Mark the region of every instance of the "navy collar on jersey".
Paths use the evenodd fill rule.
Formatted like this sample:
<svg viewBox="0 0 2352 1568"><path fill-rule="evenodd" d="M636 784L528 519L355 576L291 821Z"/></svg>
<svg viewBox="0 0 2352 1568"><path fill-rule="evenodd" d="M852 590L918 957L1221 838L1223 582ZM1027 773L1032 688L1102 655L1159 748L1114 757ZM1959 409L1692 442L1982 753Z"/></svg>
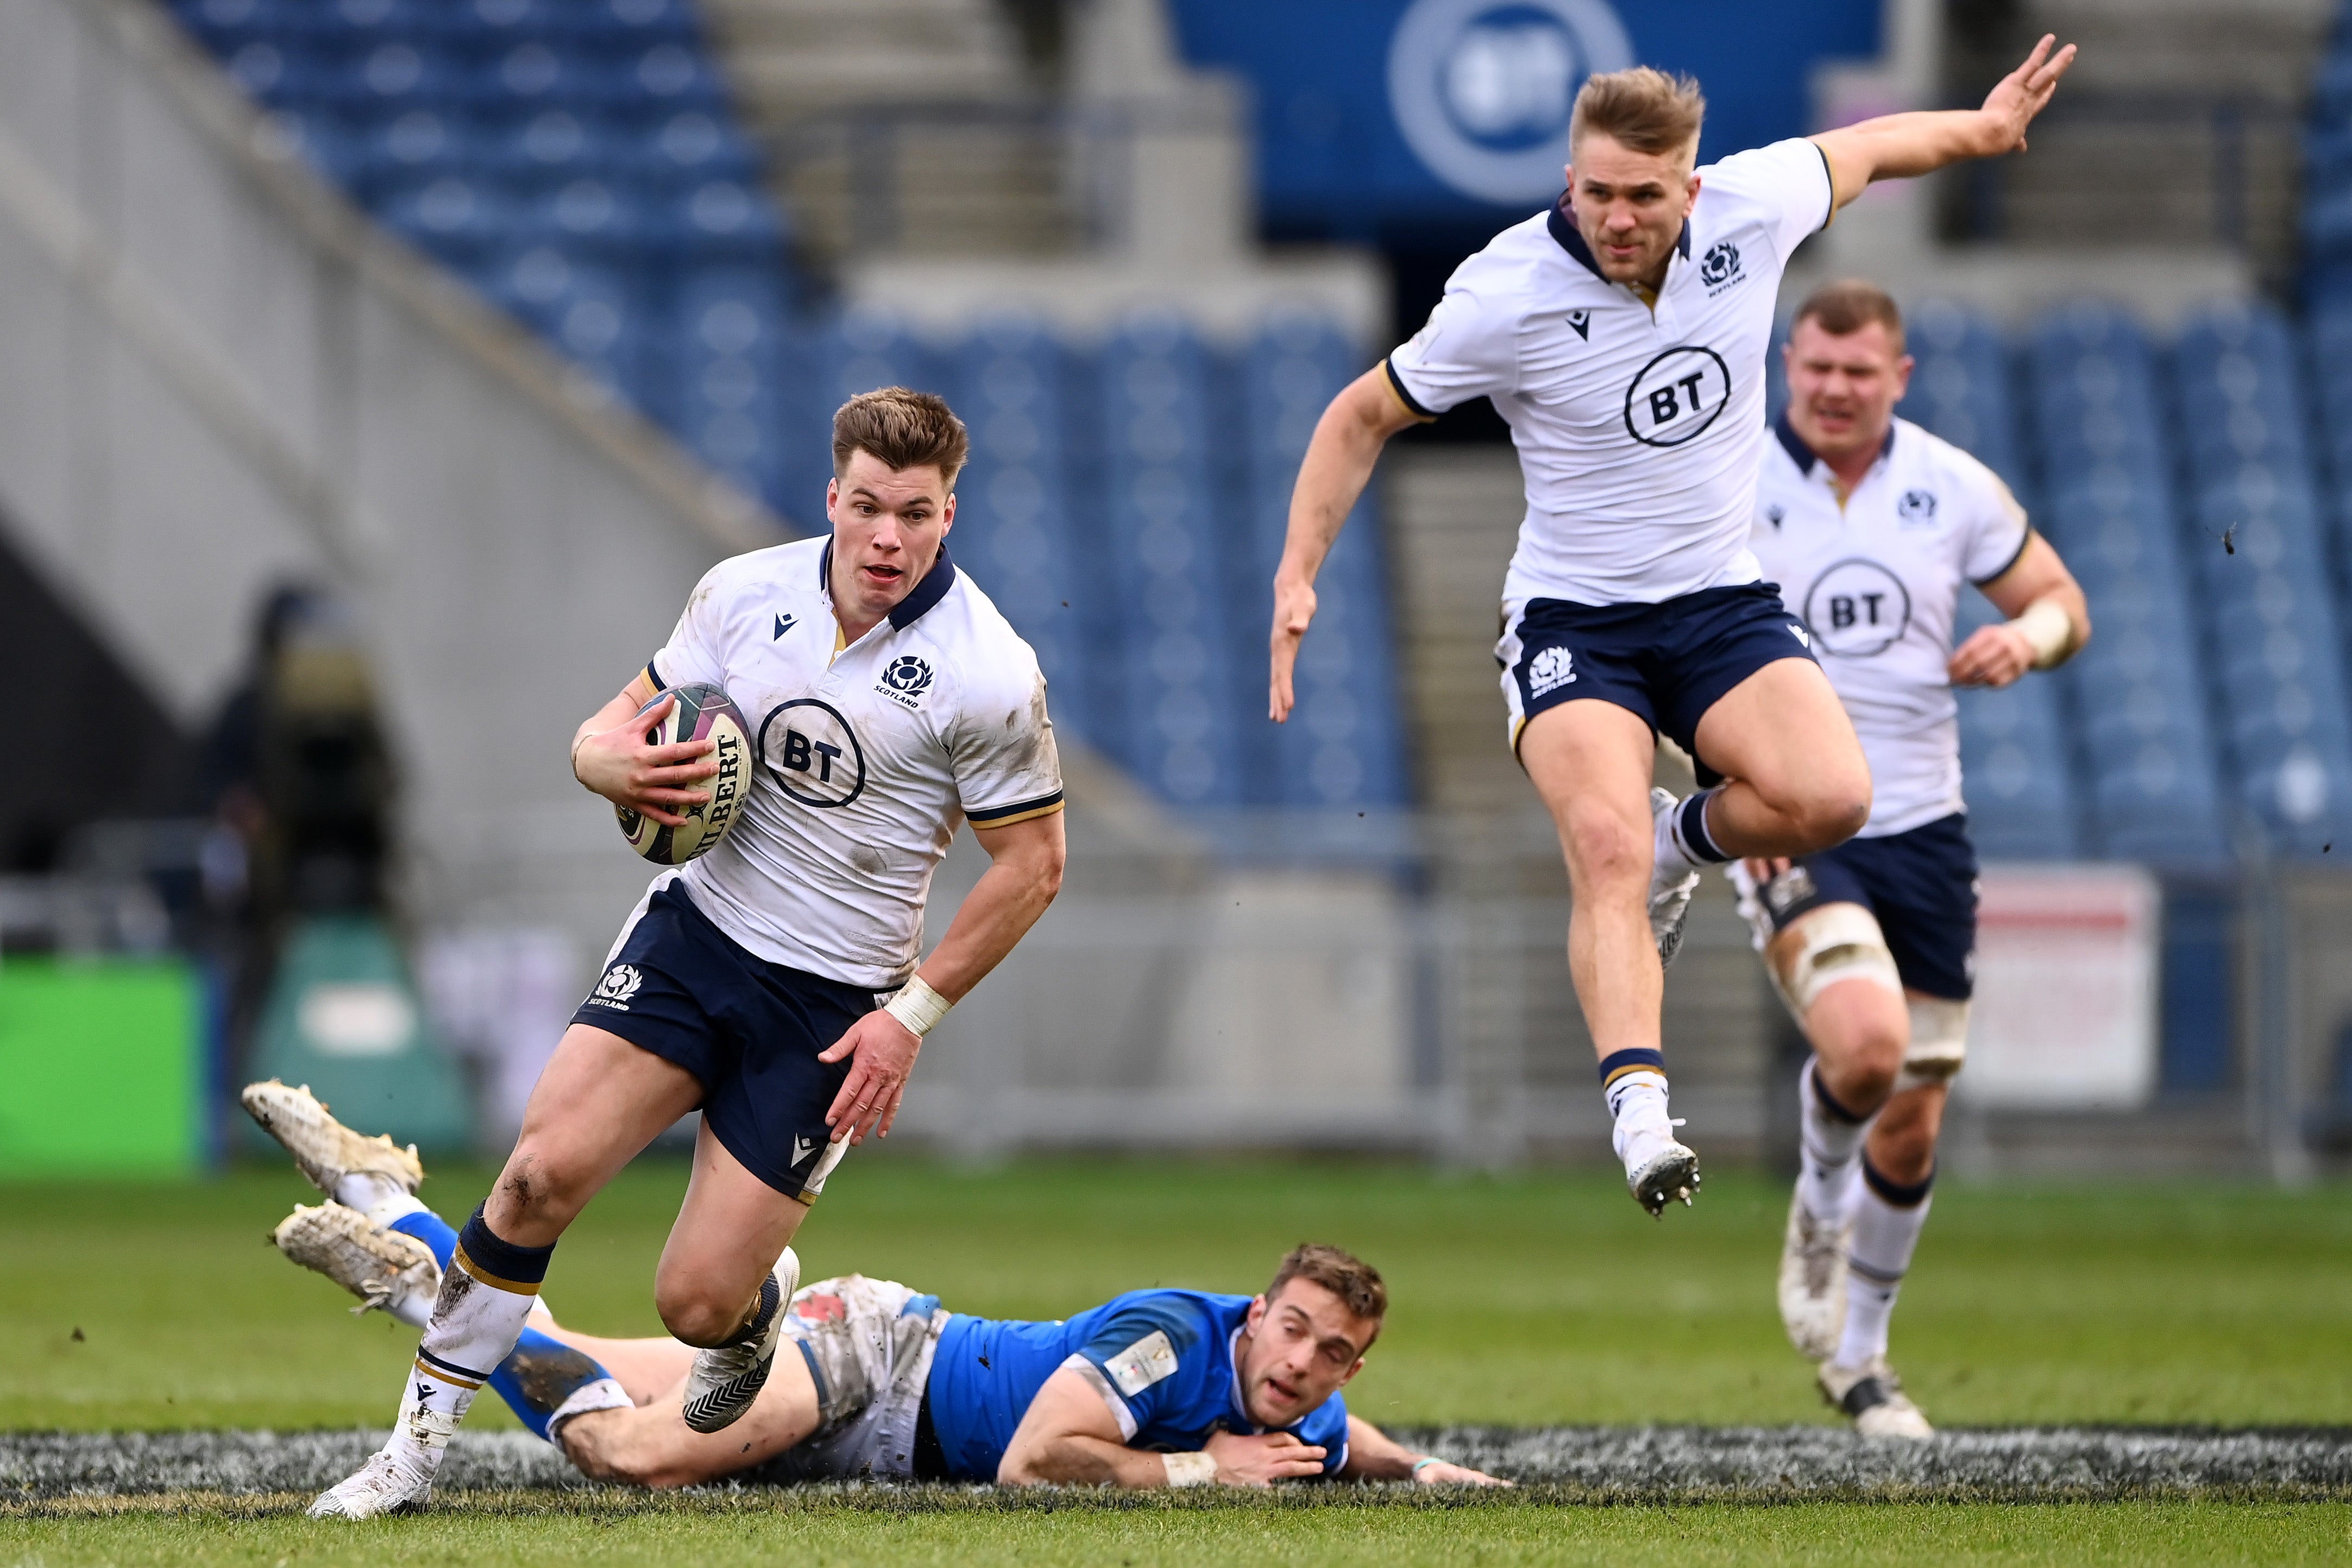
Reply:
<svg viewBox="0 0 2352 1568"><path fill-rule="evenodd" d="M887 617L895 630L904 630L937 605L952 587L957 573L943 540L932 567L908 595L888 612ZM819 590L829 594L830 580L831 541L829 538L820 557Z"/></svg>
<svg viewBox="0 0 2352 1568"><path fill-rule="evenodd" d="M1552 206L1548 217L1548 226L1556 242L1572 257L1602 281L1609 282L1573 221L1569 215L1569 193L1564 192ZM1692 243L1689 223L1686 219L1677 238L1676 250L1684 260L1690 258Z"/></svg>
<svg viewBox="0 0 2352 1568"><path fill-rule="evenodd" d="M1810 475L1815 463L1822 460L1794 430L1784 410L1773 423L1774 434L1786 453L1802 474ZM1891 453L1895 434L1895 422L1891 419L1877 460L1883 460Z"/></svg>

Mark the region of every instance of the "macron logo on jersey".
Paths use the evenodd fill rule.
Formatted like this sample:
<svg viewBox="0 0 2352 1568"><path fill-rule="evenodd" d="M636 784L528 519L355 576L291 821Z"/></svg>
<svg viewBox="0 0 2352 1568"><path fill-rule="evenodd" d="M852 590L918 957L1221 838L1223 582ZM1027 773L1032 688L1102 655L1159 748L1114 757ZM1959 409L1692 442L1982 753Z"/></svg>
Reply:
<svg viewBox="0 0 2352 1568"><path fill-rule="evenodd" d="M1591 313L1589 309L1580 308L1568 312L1566 319L1568 324L1582 340L1590 341Z"/></svg>
<svg viewBox="0 0 2352 1568"><path fill-rule="evenodd" d="M772 640L779 640L797 624L797 617L778 612L774 618L774 632Z"/></svg>

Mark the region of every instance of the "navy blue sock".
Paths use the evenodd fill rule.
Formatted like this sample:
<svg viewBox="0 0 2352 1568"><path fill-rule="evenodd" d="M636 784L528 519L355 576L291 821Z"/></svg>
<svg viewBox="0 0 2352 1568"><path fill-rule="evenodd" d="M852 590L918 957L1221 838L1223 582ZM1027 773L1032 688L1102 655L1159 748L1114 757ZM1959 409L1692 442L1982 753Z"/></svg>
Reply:
<svg viewBox="0 0 2352 1568"><path fill-rule="evenodd" d="M1698 864L1716 864L1729 862L1733 857L1717 846L1709 832L1706 821L1706 805L1719 791L1719 787L1693 793L1675 808L1674 831L1677 844L1690 860Z"/></svg>

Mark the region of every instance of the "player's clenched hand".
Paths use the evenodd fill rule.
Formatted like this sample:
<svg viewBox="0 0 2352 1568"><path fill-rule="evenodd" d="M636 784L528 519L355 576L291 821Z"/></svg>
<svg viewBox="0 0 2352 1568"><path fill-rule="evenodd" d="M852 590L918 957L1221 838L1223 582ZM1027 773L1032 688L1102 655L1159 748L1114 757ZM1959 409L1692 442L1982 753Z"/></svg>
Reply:
<svg viewBox="0 0 2352 1568"><path fill-rule="evenodd" d="M1270 643L1271 664L1269 716L1274 722L1285 722L1295 705L1293 672L1299 647L1316 612L1318 601L1311 582L1277 576L1275 585L1275 606Z"/></svg>
<svg viewBox="0 0 2352 1568"><path fill-rule="evenodd" d="M853 1145L862 1143L867 1134L886 1135L898 1113L905 1087L922 1043L919 1038L887 1010L877 1009L861 1018L835 1045L819 1056L818 1061L829 1063L850 1058L853 1065L825 1117L835 1143L846 1137Z"/></svg>
<svg viewBox="0 0 2352 1568"><path fill-rule="evenodd" d="M2037 652L2025 633L2008 623L1981 627L1955 652L1948 665L1948 677L1956 685L2000 687L2011 685L2033 667Z"/></svg>
<svg viewBox="0 0 2352 1568"><path fill-rule="evenodd" d="M1996 85L1981 108L1991 141L1988 152L1998 154L2025 149L2027 126L2051 100L2058 82L2075 58L2076 47L2070 44L2053 53L2054 35L2044 35L2018 68Z"/></svg>
<svg viewBox="0 0 2352 1568"><path fill-rule="evenodd" d="M1742 862L1743 868L1751 879L1760 885L1769 882L1788 871L1793 862L1789 857L1748 857Z"/></svg>
<svg viewBox="0 0 2352 1568"><path fill-rule="evenodd" d="M646 743L646 730L667 714L677 699L666 694L656 705L614 727L584 737L575 746L572 760L576 778L593 792L667 825L680 826L688 820L677 810L707 801L708 793L689 787L717 775L716 742L709 738L655 747Z"/></svg>
<svg viewBox="0 0 2352 1568"><path fill-rule="evenodd" d="M1472 1485L1486 1487L1513 1487L1515 1482L1492 1476L1470 1468L1439 1460L1420 1465L1413 1470L1412 1479L1417 1484L1436 1485L1442 1484Z"/></svg>
<svg viewBox="0 0 2352 1568"><path fill-rule="evenodd" d="M1267 1487L1278 1479L1319 1476L1323 1472L1324 1448L1307 1444L1286 1432L1249 1435L1221 1431L1212 1434L1202 1449L1217 1461L1217 1482L1229 1486Z"/></svg>

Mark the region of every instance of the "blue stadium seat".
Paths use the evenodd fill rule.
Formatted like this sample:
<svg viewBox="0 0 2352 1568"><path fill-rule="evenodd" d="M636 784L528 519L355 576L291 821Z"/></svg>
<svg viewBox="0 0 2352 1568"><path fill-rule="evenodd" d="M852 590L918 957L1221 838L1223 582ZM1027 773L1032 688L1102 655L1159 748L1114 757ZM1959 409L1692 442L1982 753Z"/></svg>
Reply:
<svg viewBox="0 0 2352 1568"><path fill-rule="evenodd" d="M1369 497L1353 512L1318 578L1318 616L1294 674L1297 712L1271 737L1273 803L1295 809L1401 807L1408 798L1382 542L1376 507ZM1250 521L1249 571L1233 596L1238 620L1265 621L1271 605L1271 582L1286 535L1290 494L1306 448L1325 406L1361 371L1363 355L1330 321L1318 316L1286 312L1268 320L1247 347L1240 366L1244 492L1237 513Z"/></svg>
<svg viewBox="0 0 2352 1568"><path fill-rule="evenodd" d="M613 54L635 53L665 42L694 47L700 42L694 14L687 0L576 0L575 4L561 6L548 24L551 33L576 45Z"/></svg>
<svg viewBox="0 0 2352 1568"><path fill-rule="evenodd" d="M760 161L749 144L722 120L697 109L674 114L634 136L619 153L622 172L646 185L669 191L697 186L711 180L731 181L747 187L757 186L761 173Z"/></svg>
<svg viewBox="0 0 2352 1568"><path fill-rule="evenodd" d="M501 253L511 247L517 225L513 204L502 188L455 173L441 173L385 188L373 206L376 215L388 228L454 270L472 276L479 276Z"/></svg>
<svg viewBox="0 0 2352 1568"><path fill-rule="evenodd" d="M953 553L1035 651L1049 684L1049 702L1055 722L1080 738L1098 745L1089 644L1080 630L1103 595L1097 539L1080 539L1071 502L1066 446L1070 372L1066 351L1044 325L1026 317L1006 316L985 320L956 349L946 370L947 395L971 432L971 459L960 481Z"/></svg>
<svg viewBox="0 0 2352 1568"><path fill-rule="evenodd" d="M1963 783L1970 834L1981 857L1990 860L2058 860L2077 858L2082 852L2076 794L2058 682L2031 674L2005 689L1958 689ZM1955 646L1980 627L2001 619L1982 595L1964 590L1955 630Z"/></svg>
<svg viewBox="0 0 2352 1568"><path fill-rule="evenodd" d="M528 201L514 231L518 244L555 246L570 255L591 259L614 269L641 269L646 265L649 225L629 187L585 176L536 194Z"/></svg>
<svg viewBox="0 0 2352 1568"><path fill-rule="evenodd" d="M523 188L556 189L583 177L620 183L625 152L636 139L618 133L602 120L563 109L548 109L493 133L481 153L486 167L510 184Z"/></svg>
<svg viewBox="0 0 2352 1568"><path fill-rule="evenodd" d="M2231 304L2206 310L2186 325L2174 356L2192 489L2189 544L2204 609L2241 805L2284 850L2315 854L2339 836L2352 837L2352 733L2347 727L2342 654L2308 451L2292 337L2284 319L2267 307Z"/></svg>
<svg viewBox="0 0 2352 1568"><path fill-rule="evenodd" d="M2028 492L2006 352L1995 329L1982 316L1948 300L1928 298L1906 312L1907 345L1917 364L1898 413L1985 462L2021 497Z"/></svg>
<svg viewBox="0 0 2352 1568"><path fill-rule="evenodd" d="M658 121L689 110L715 115L727 113L729 100L723 81L701 49L672 39L633 51L614 61L609 91L614 110L645 121Z"/></svg>
<svg viewBox="0 0 2352 1568"><path fill-rule="evenodd" d="M1255 616L1241 616L1230 601L1227 568L1233 554L1219 525L1209 354L1188 323L1169 314L1148 312L1130 316L1112 332L1099 354L1097 389L1117 658L1102 709L1113 750L1145 786L1179 806L1230 808L1250 803L1258 725L1244 730L1242 688L1234 667L1243 649L1255 651Z"/></svg>
<svg viewBox="0 0 2352 1568"><path fill-rule="evenodd" d="M786 234L782 215L763 189L728 179L710 179L667 191L643 185L649 203L645 236L647 242L668 252L739 264L782 268Z"/></svg>

